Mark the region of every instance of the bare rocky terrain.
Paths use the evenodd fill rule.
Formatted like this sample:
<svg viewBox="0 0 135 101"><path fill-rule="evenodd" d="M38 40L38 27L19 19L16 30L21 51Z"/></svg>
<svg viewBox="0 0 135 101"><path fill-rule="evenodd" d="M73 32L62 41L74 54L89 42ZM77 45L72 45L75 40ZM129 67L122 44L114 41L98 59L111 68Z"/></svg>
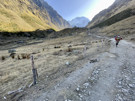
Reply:
<svg viewBox="0 0 135 101"><path fill-rule="evenodd" d="M123 39L117 48L115 47L115 43L114 39L108 37L102 36L98 36L88 32L90 31L85 31L74 35L50 39L38 39L30 40L23 38L21 39L26 41L26 43L17 44L13 43L7 44L7 50L5 46L0 52L0 57L4 56L5 58L4 60L0 59L0 100L18 101L134 101L135 99L135 69L134 71L135 65L134 59L135 57L135 51L134 53L135 47L134 42L132 43ZM32 55L34 56L35 66L38 72L38 80L36 86L31 86L32 81L32 70L31 61L29 57L25 58L22 57L22 54ZM14 58L10 57L9 56L8 50L11 45L15 46L16 53Z"/></svg>

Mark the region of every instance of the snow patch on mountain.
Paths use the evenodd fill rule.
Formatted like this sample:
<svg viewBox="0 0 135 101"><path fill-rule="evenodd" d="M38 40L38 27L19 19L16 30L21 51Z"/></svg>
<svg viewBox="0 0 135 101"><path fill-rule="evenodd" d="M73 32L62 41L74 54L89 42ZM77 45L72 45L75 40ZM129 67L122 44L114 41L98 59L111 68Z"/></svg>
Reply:
<svg viewBox="0 0 135 101"><path fill-rule="evenodd" d="M90 21L88 18L84 17L77 17L75 18L70 21L69 22L72 27L85 27Z"/></svg>

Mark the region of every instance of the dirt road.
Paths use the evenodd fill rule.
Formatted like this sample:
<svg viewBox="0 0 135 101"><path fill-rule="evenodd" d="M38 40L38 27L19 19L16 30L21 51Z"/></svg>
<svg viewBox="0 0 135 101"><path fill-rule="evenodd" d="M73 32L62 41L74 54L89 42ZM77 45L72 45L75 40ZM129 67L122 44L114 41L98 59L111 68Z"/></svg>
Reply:
<svg viewBox="0 0 135 101"><path fill-rule="evenodd" d="M122 40L117 48L115 46L115 42L112 38L111 42L111 46L109 50L110 51L105 52L95 55L94 59L98 60L93 63L88 62L80 69L76 70L70 74L67 78L63 79L59 82L56 85L46 92L43 93L39 96L35 98L29 97L28 96L26 100L34 101L135 101L135 60L134 62L135 56L135 45L124 40Z"/></svg>

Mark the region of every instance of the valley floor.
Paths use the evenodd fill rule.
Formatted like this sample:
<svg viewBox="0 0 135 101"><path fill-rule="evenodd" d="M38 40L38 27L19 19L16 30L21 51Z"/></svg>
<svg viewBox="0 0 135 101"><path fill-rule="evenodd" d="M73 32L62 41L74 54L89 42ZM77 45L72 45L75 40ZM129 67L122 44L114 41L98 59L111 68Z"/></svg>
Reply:
<svg viewBox="0 0 135 101"><path fill-rule="evenodd" d="M38 70L39 76L37 85L28 88L28 84L32 81L31 72L30 65L31 67L30 60L20 60L19 64L17 60L8 60L4 61L13 61L13 62L6 64L2 62L1 63L0 71L4 71L7 66L11 71L15 67L14 73L11 75L9 70L8 72L11 76L11 78L13 74L14 79L8 81L10 82L6 84L4 73L0 79L4 81L0 86L4 87L0 89L5 94L10 90L15 90L16 87L20 87L25 86L23 90L19 94L17 93L5 96L5 99L10 99L14 100L27 101L135 101L135 64L134 60L135 56L135 44L131 43L124 40L120 41L119 46L116 48L114 39L110 39L103 37L90 35L85 37L84 36L74 38L72 37L67 38L55 39L49 43L49 44L44 42L39 44L34 47L36 45L30 46L25 46L17 49L18 53L19 54L27 48L27 50L34 49L30 51L41 51L34 55L35 59L35 64ZM53 47L57 45L62 47L57 49ZM46 48L42 51L43 46ZM6 51L1 51L1 54L5 52ZM69 45L71 50L68 49ZM20 75L18 74L23 71ZM17 64L12 64L14 62ZM19 76L18 78L14 76ZM13 88L8 87L12 86Z"/></svg>

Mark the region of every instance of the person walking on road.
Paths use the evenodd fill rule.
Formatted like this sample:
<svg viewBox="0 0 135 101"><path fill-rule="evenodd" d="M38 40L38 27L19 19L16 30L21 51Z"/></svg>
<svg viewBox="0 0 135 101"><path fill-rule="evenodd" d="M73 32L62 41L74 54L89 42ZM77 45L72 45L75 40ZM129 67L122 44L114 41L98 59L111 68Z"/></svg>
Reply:
<svg viewBox="0 0 135 101"><path fill-rule="evenodd" d="M115 37L116 43L116 47L117 47L120 41L121 39L122 41L122 39L119 35Z"/></svg>

